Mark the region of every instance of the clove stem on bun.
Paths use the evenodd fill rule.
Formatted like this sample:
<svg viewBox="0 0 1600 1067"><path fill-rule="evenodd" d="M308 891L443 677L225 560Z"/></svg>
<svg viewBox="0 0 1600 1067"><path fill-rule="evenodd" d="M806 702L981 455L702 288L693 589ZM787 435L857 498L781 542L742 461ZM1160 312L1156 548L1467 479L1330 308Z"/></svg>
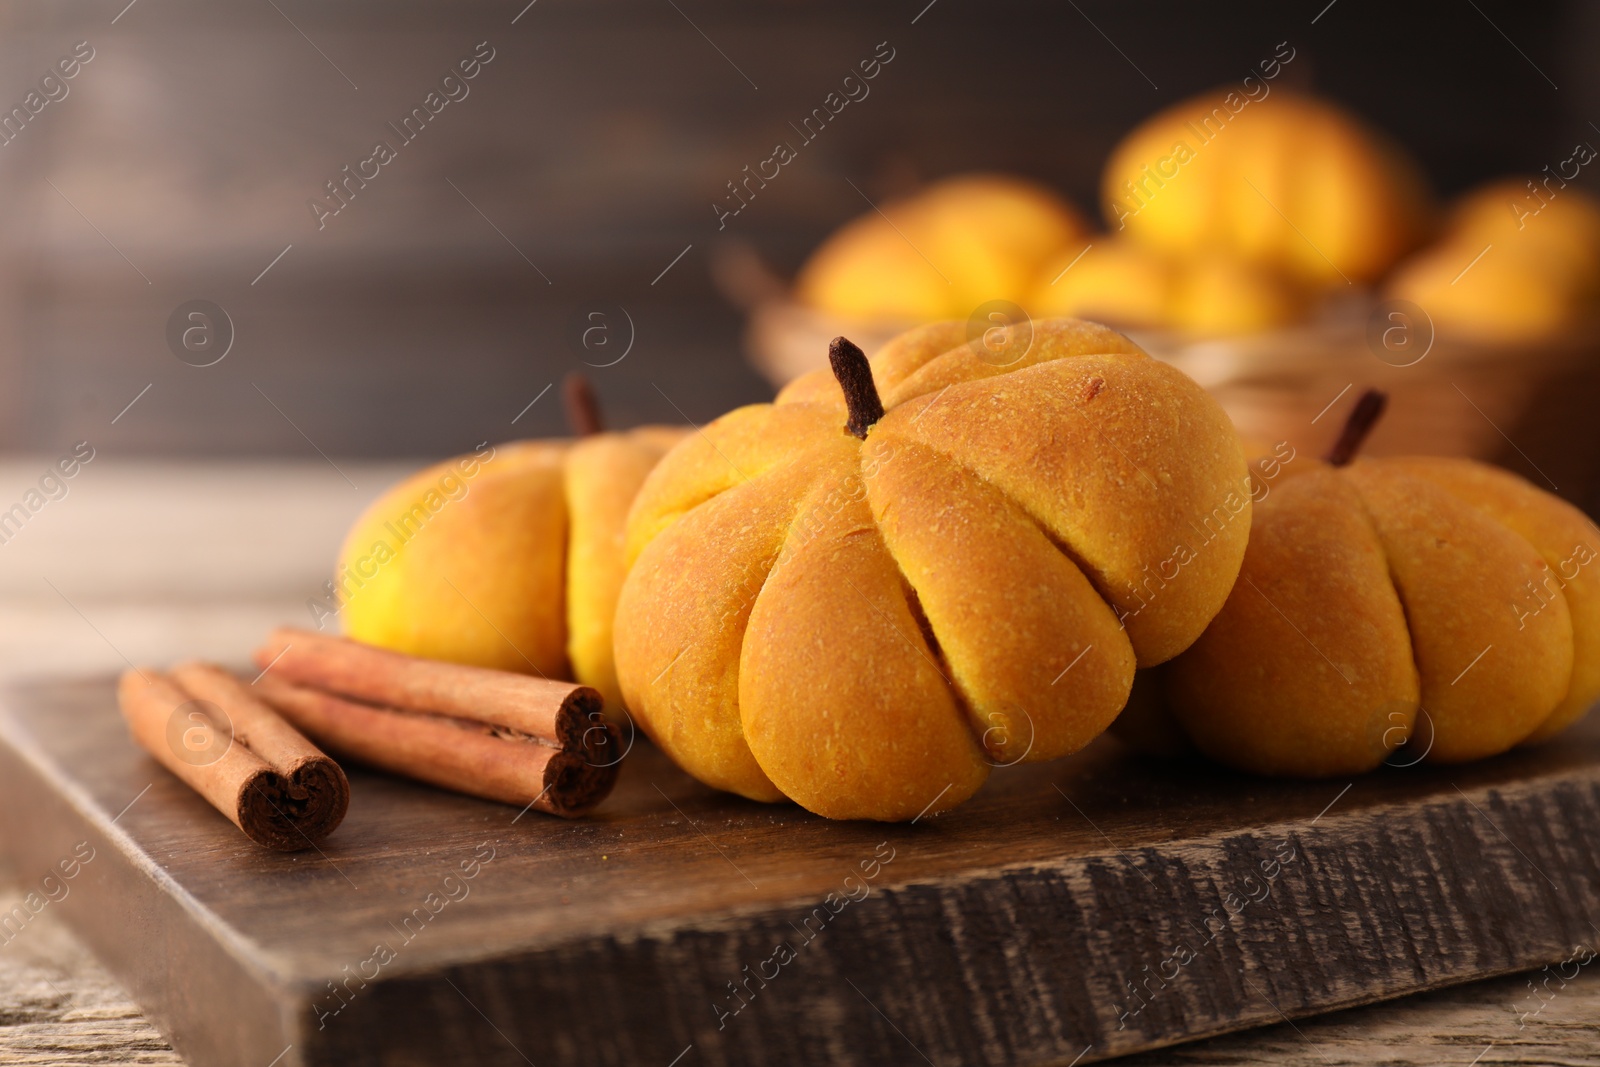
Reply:
<svg viewBox="0 0 1600 1067"><path fill-rule="evenodd" d="M568 425L575 437L594 436L604 431L597 397L587 377L577 370L567 374L563 382L563 405Z"/></svg>
<svg viewBox="0 0 1600 1067"><path fill-rule="evenodd" d="M1325 456L1325 461L1338 468L1347 465L1356 457L1370 433L1384 412L1387 402L1387 394L1379 390L1368 388L1359 398L1338 438Z"/></svg>
<svg viewBox="0 0 1600 1067"><path fill-rule="evenodd" d="M846 429L855 437L864 440L868 431L885 413L873 378L870 364L862 349L843 336L837 336L829 344L829 360L833 374L841 386L849 414Z"/></svg>

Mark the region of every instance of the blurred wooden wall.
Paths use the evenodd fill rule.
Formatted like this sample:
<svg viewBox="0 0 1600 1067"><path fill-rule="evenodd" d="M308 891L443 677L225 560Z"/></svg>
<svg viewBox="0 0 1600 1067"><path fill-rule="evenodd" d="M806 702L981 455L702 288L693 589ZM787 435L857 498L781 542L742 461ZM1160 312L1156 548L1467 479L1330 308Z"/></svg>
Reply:
<svg viewBox="0 0 1600 1067"><path fill-rule="evenodd" d="M769 393L738 353L739 314L713 288L708 265L719 241L733 236L788 271L831 229L867 207L851 183L876 200L927 176L992 167L1049 180L1090 210L1104 154L1131 123L1193 91L1240 78L1285 39L1298 51L1293 75L1346 102L1412 147L1444 188L1565 158L1577 138L1596 138L1595 5L1437 2L1145 3L942 0L877 3L681 0L358 2L150 0L59 0L0 7L0 106L12 107L81 39L96 55L0 154L0 448L54 451L83 438L121 453L427 455L561 427L555 389L511 420L585 355L575 340L588 309L626 307L636 337L626 360L591 372L614 422L699 420ZM487 40L495 59L321 231L306 204L347 164L354 165L457 61ZM853 103L720 233L712 203L885 40L896 56ZM194 297L224 306L237 329L232 351L213 367L189 367L167 349L169 314Z"/></svg>

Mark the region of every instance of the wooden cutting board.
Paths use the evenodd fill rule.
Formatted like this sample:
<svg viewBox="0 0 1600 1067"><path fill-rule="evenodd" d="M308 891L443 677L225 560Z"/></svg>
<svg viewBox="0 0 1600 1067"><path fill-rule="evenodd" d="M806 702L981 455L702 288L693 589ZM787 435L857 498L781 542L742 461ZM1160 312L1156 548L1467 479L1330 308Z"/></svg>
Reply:
<svg viewBox="0 0 1600 1067"><path fill-rule="evenodd" d="M356 770L348 820L317 852L274 854L259 849L128 741L106 677L15 686L0 701L0 839L37 895L0 921L0 942L27 935L30 910L55 909L92 945L179 1049L199 1066L288 1067L298 1064L693 1065L704 1064L1072 1064L1563 960L1600 941L1600 730L1587 725L1556 744L1467 767L1390 769L1349 782L1284 783L1137 758L1107 739L1072 760L1000 772L962 809L910 825L843 824L715 793L689 780L641 740L614 796L593 819L569 823Z"/></svg>

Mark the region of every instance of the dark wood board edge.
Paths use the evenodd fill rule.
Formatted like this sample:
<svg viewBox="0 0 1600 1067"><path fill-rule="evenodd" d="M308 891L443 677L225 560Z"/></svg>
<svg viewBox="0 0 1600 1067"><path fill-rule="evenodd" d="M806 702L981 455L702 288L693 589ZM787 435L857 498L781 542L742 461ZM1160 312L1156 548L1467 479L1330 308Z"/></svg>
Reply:
<svg viewBox="0 0 1600 1067"><path fill-rule="evenodd" d="M224 935L178 885L163 877L143 851L94 805L74 803L74 790L24 747L19 731L11 730L0 748L0 837L24 886L37 884L74 850L83 841L95 851L69 883L66 897L47 906L54 908L124 986L173 1047L196 1065L220 1064L265 1067L262 1050L301 1044L292 1037L297 1015L291 1006L305 995L288 995L280 984L229 946ZM290 1049L275 1067L299 1067L299 1054Z"/></svg>
<svg viewBox="0 0 1600 1067"><path fill-rule="evenodd" d="M741 926L654 932L491 960L436 976L411 975L357 989L336 1017L304 1016L309 1064L359 1064L427 1062L613 1064L682 1062L708 1064L1052 1064L1083 1063L1558 962L1577 944L1596 945L1600 879L1589 843L1600 829L1600 774L1591 769L1564 778L1477 790L1406 808L1381 808L1160 847L883 889L849 906L803 946L793 927L806 913L745 916ZM1285 840L1295 853L1263 895L1224 924L1205 922ZM731 1017L725 983L740 980L787 937L797 956ZM1186 936L1200 951L1165 984L1148 977ZM404 1020L408 1051L379 1053L369 1037ZM1151 982L1146 1006L1130 1017L1126 980ZM1208 946L1183 925L1189 918L1218 934Z"/></svg>

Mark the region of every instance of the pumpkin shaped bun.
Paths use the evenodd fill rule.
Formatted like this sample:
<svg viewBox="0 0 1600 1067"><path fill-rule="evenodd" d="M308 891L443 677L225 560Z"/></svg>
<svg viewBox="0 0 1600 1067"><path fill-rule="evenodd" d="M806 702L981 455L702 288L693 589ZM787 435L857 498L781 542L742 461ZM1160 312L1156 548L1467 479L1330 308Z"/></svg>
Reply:
<svg viewBox="0 0 1600 1067"><path fill-rule="evenodd" d="M334 579L345 600L340 611L347 637L421 657L573 680L597 688L613 706L621 700L612 659L612 618L623 575L624 522L633 498L651 468L685 432L679 427L647 426L621 432L602 432L593 395L580 377L566 382L568 411L577 439L515 441L452 459L417 472L382 495L359 518L346 537Z"/></svg>
<svg viewBox="0 0 1600 1067"><path fill-rule="evenodd" d="M1439 330L1482 342L1503 344L1558 340L1580 333L1600 303L1600 202L1574 184L1554 195L1531 180L1492 182L1463 196L1447 221L1442 239L1403 263L1388 282L1387 295L1420 304Z"/></svg>
<svg viewBox="0 0 1600 1067"><path fill-rule="evenodd" d="M952 807L974 793L994 765L1051 759L1077 750L1105 729L1126 701L1135 666L1167 660L1192 643L1226 598L1244 552L1250 504L1242 455L1228 416L1194 382L1107 328L1074 319L1033 322L1030 343L1003 366L956 321L921 326L893 340L870 362L843 337L831 345L832 368L791 382L774 403L736 409L673 449L647 479L629 516L628 556L633 561L617 607L615 660L627 705L653 739L687 771L707 784L760 800L791 799L825 817L904 820Z"/></svg>
<svg viewBox="0 0 1600 1067"><path fill-rule="evenodd" d="M1075 208L1038 183L1004 175L978 173L944 178L908 197L884 203L843 226L812 253L795 281L799 302L826 313L866 319L885 318L924 322L968 314L989 300L1026 301L1042 265L1066 249L1079 250L1089 227Z"/></svg>
<svg viewBox="0 0 1600 1067"><path fill-rule="evenodd" d="M1494 755L1524 742L1546 739L1575 722L1600 695L1600 535L1582 512L1507 472L1465 459L1417 457L1348 461L1382 406L1381 393L1363 398L1328 463L1308 458L1283 467L1283 478L1258 500L1240 579L1221 612L1193 647L1164 668L1166 695L1179 727L1201 751L1220 762L1254 772L1308 777L1351 774L1372 769L1408 740L1432 762L1458 762Z"/></svg>
<svg viewBox="0 0 1600 1067"><path fill-rule="evenodd" d="M1112 152L1103 176L1104 213L1115 230L1125 229L1133 239L1175 254L1192 254L1208 249L1227 250L1243 258L1282 270L1310 284L1334 286L1373 281L1426 237L1433 218L1432 200L1419 169L1401 150L1341 108L1279 88L1256 100L1219 89L1178 103L1142 123Z"/></svg>
<svg viewBox="0 0 1600 1067"><path fill-rule="evenodd" d="M1084 317L1116 326L1177 329L1199 336L1225 336L1258 332L1288 326L1305 315L1308 294L1284 273L1214 250L1179 257L1123 237L1095 242L1088 251L1073 253L1045 272L1028 307L1037 315Z"/></svg>

